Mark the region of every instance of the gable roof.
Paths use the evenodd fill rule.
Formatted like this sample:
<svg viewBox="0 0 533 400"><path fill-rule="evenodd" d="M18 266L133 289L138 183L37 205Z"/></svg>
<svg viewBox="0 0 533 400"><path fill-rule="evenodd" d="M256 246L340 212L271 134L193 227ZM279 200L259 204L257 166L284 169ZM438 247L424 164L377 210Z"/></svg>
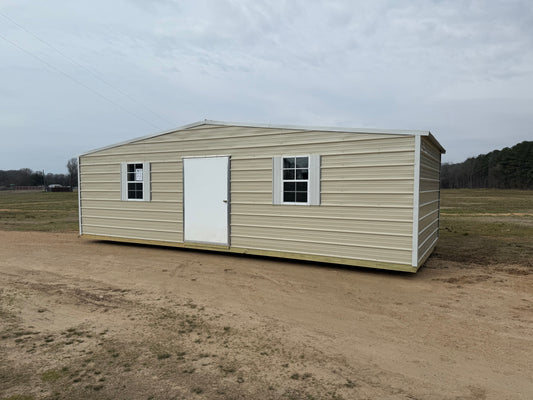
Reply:
<svg viewBox="0 0 533 400"><path fill-rule="evenodd" d="M288 129L293 129L305 131L316 131L358 133L402 135L411 136L427 136L431 141L438 148L441 153L447 152L429 131L416 130L380 129L351 128L335 127L306 126L290 125L265 124L255 123L228 122L209 120L206 119L202 121L199 121L169 130L136 138L89 151L82 154L80 156L88 155L100 151L105 150L127 144L168 134L179 131L197 127L204 125L225 126L231 126L257 128Z"/></svg>

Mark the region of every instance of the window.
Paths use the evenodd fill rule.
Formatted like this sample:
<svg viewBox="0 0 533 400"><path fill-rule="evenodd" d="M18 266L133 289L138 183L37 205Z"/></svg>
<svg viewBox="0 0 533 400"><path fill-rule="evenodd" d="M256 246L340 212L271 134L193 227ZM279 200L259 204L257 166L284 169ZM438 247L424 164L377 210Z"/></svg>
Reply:
<svg viewBox="0 0 533 400"><path fill-rule="evenodd" d="M309 157L283 157L283 203L308 203L308 189L309 167Z"/></svg>
<svg viewBox="0 0 533 400"><path fill-rule="evenodd" d="M320 205L320 155L313 154L311 155L301 155L279 156L273 158L273 204L316 205Z"/></svg>
<svg viewBox="0 0 533 400"><path fill-rule="evenodd" d="M127 166L127 188L128 192L127 197L129 200L134 199L143 199L143 163L128 163Z"/></svg>
<svg viewBox="0 0 533 400"><path fill-rule="evenodd" d="M146 162L126 162L121 164L121 199L128 201L150 201L151 190L150 187L150 163Z"/></svg>

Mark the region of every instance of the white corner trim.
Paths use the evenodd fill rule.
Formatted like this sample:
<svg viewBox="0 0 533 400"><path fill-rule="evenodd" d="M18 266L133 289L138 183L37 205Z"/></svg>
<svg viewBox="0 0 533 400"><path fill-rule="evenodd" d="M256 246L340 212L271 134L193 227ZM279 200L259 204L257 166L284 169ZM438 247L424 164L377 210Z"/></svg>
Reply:
<svg viewBox="0 0 533 400"><path fill-rule="evenodd" d="M81 197L81 186L80 181L81 183L80 164L80 158L78 155L77 160L78 163L77 166L78 194L78 211L79 217L78 215L79 225L79 234L82 235L82 218Z"/></svg>
<svg viewBox="0 0 533 400"><path fill-rule="evenodd" d="M419 226L420 184L420 168L421 146L421 136L417 135L415 138L415 143L414 174L413 199L413 224L412 233L412 266L416 268L418 265L418 244Z"/></svg>

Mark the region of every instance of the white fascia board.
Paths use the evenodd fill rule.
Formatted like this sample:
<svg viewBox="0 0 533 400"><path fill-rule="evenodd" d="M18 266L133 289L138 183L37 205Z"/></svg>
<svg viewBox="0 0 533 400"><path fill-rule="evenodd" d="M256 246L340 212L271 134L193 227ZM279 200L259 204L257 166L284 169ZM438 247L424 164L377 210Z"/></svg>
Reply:
<svg viewBox="0 0 533 400"><path fill-rule="evenodd" d="M333 127L307 126L267 124L255 123L229 122L209 120L206 119L169 130L136 138L96 149L80 154L82 156L105 150L123 145L129 144L163 135L204 125L227 126L231 126L257 128L286 129L308 131L316 131L358 133L381 134L415 136L428 136L437 146L441 152L445 152L444 148L439 144L429 131L419 130L380 129L353 128Z"/></svg>

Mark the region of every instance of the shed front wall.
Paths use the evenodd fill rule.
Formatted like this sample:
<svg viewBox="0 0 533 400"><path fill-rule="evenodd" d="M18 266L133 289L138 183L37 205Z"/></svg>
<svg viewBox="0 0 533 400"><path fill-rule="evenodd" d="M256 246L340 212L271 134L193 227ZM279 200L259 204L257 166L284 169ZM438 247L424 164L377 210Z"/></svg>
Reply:
<svg viewBox="0 0 533 400"><path fill-rule="evenodd" d="M224 155L230 156L230 247L235 248L285 252L377 262L411 265L412 251L414 164L414 136L311 131L288 129L203 125L87 154L80 157L80 193L82 234L176 243L183 243L183 226L182 157ZM272 160L274 156L319 154L321 158L321 200L319 206L272 204ZM143 162L151 162L151 201L121 201L120 162Z"/></svg>

